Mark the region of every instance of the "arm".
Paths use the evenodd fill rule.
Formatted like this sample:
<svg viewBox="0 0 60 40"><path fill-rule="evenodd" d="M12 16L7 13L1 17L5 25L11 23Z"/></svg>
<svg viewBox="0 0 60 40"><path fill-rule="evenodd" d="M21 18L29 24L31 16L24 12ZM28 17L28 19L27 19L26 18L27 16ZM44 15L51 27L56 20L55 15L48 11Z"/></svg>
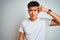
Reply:
<svg viewBox="0 0 60 40"><path fill-rule="evenodd" d="M60 16L55 13L56 12L50 11L46 8L42 6L40 7L41 9L41 11L45 12L53 17L52 21L51 22L51 26L60 25Z"/></svg>
<svg viewBox="0 0 60 40"><path fill-rule="evenodd" d="M24 40L24 33L22 32L20 32L19 40Z"/></svg>
<svg viewBox="0 0 60 40"><path fill-rule="evenodd" d="M52 19L50 26L60 26L60 24L54 21L56 20Z"/></svg>
<svg viewBox="0 0 60 40"><path fill-rule="evenodd" d="M50 11L50 13L48 9L47 10L46 12L48 12L48 14L52 16L53 18L50 25L52 26L59 25L60 25L60 16L55 13L56 12Z"/></svg>

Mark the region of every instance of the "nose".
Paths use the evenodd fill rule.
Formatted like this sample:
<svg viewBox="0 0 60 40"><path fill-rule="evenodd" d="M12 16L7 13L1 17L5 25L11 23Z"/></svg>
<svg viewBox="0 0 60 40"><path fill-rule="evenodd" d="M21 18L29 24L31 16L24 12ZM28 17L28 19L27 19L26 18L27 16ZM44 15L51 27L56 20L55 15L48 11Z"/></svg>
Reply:
<svg viewBox="0 0 60 40"><path fill-rule="evenodd" d="M32 11L32 15L36 14L35 13L35 11Z"/></svg>

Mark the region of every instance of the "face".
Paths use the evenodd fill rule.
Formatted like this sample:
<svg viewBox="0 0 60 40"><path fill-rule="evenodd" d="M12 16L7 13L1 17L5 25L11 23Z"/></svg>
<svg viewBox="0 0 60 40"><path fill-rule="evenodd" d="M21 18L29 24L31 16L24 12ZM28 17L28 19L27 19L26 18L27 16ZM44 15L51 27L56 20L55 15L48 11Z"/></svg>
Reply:
<svg viewBox="0 0 60 40"><path fill-rule="evenodd" d="M30 18L36 18L38 16L39 10L38 12L38 7L35 6L33 7L28 8L28 11Z"/></svg>

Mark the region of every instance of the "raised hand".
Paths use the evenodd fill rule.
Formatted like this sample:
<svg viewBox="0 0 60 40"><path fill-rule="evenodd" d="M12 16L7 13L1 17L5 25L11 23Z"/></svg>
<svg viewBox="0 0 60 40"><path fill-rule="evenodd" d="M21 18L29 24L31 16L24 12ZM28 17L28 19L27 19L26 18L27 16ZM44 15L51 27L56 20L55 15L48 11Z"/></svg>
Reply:
<svg viewBox="0 0 60 40"><path fill-rule="evenodd" d="M39 7L39 11L42 12L48 12L48 9L42 6L42 5L40 6Z"/></svg>

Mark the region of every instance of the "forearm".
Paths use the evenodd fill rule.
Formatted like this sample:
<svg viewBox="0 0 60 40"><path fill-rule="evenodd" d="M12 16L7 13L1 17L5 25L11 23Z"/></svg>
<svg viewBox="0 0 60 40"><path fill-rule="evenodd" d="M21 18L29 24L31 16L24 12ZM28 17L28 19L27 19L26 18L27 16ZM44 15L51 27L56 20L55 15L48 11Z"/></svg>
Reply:
<svg viewBox="0 0 60 40"><path fill-rule="evenodd" d="M50 11L52 12L47 13L52 16L55 21L60 24L60 16L55 13L56 12Z"/></svg>
<svg viewBox="0 0 60 40"><path fill-rule="evenodd" d="M21 36L19 40L24 40L23 36L22 38Z"/></svg>
<svg viewBox="0 0 60 40"><path fill-rule="evenodd" d="M19 40L24 40L24 33L20 32Z"/></svg>
<svg viewBox="0 0 60 40"><path fill-rule="evenodd" d="M60 24L60 16L58 15L54 12L49 9L46 8L42 6L40 8L42 12L46 12L47 14L51 15L54 20L54 22L57 22L55 23Z"/></svg>

